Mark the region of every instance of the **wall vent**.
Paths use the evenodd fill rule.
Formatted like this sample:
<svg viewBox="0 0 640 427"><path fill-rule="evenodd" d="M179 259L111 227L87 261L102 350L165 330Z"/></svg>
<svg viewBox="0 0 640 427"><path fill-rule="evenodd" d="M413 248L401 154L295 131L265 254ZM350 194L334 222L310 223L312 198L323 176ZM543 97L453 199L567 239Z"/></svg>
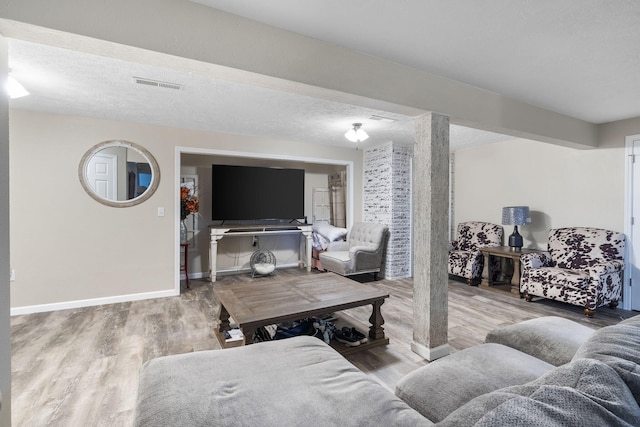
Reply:
<svg viewBox="0 0 640 427"><path fill-rule="evenodd" d="M138 77L132 77L133 81L137 84L144 85L161 88L180 90L183 88L183 85L175 83L165 82L144 78Z"/></svg>
<svg viewBox="0 0 640 427"><path fill-rule="evenodd" d="M386 117L378 115L373 115L368 119L373 120L380 121L385 123L389 123L396 122L397 120L397 119Z"/></svg>

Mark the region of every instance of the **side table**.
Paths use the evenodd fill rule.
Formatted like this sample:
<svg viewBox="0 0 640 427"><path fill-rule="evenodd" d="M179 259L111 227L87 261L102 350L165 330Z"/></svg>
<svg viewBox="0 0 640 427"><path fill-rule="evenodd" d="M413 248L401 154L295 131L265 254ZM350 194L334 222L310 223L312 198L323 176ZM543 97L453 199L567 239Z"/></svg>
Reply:
<svg viewBox="0 0 640 427"><path fill-rule="evenodd" d="M491 261L491 257L496 257L511 260L513 267L513 273L510 280L511 289L511 293L520 297L520 277L521 273L520 256L523 254L543 252L535 249L521 249L517 250L508 246L502 246L500 247L484 247L480 249L484 257L484 263L481 286L491 287L500 284L504 284L504 282L498 282L494 280L495 275L494 266Z"/></svg>

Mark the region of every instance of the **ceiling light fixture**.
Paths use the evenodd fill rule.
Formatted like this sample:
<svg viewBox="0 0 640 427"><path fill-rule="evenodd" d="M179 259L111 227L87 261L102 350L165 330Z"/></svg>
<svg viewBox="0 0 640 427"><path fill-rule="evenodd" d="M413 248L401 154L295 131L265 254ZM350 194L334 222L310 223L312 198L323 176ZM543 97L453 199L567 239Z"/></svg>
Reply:
<svg viewBox="0 0 640 427"><path fill-rule="evenodd" d="M13 76L9 75L7 83L7 91L10 99L14 99L22 97L29 95L29 92L25 89L23 85L18 82Z"/></svg>
<svg viewBox="0 0 640 427"><path fill-rule="evenodd" d="M365 140L369 137L367 133L362 129L362 123L353 123L353 128L348 130L345 134L345 136L349 141L357 143L361 142ZM356 147L357 149L357 144Z"/></svg>

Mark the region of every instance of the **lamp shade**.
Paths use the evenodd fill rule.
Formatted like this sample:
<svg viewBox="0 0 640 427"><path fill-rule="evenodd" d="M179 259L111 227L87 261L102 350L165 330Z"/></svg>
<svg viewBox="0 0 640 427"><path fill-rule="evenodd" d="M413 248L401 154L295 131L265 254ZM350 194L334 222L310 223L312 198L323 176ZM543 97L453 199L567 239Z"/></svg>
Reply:
<svg viewBox="0 0 640 427"><path fill-rule="evenodd" d="M525 225L529 216L529 206L512 206L510 207L503 207L502 212L502 225Z"/></svg>

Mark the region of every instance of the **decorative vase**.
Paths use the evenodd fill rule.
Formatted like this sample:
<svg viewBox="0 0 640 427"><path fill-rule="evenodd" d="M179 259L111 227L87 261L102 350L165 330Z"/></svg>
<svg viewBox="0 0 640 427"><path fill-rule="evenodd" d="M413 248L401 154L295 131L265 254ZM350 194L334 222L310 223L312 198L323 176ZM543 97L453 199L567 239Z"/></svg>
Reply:
<svg viewBox="0 0 640 427"><path fill-rule="evenodd" d="M180 221L180 243L187 243L188 238L187 237L187 232L188 230L184 219Z"/></svg>

